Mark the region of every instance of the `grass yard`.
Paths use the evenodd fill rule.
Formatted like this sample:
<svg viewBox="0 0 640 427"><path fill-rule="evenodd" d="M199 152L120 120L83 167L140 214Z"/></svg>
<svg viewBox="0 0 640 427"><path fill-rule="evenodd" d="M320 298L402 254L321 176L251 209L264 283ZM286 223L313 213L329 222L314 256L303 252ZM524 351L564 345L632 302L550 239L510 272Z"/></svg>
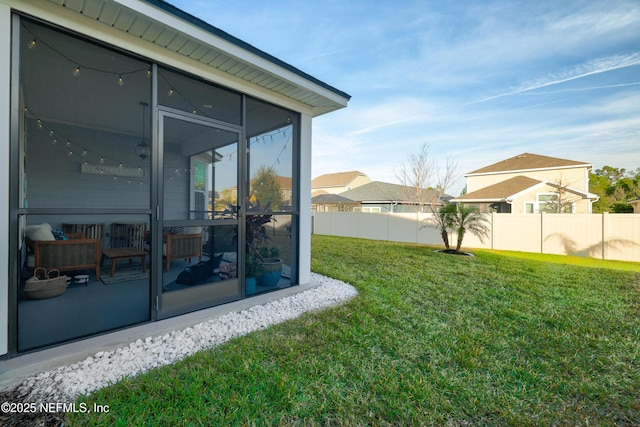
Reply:
<svg viewBox="0 0 640 427"><path fill-rule="evenodd" d="M482 251L475 258L436 253L432 247L321 236L313 236L313 271L351 283L359 290L359 296L340 307L309 313L295 320L238 339L175 364L114 385L80 401L110 406L109 414L69 414L69 425L173 426L209 425L360 426L440 425L445 426L640 425L640 273L537 261Z"/></svg>

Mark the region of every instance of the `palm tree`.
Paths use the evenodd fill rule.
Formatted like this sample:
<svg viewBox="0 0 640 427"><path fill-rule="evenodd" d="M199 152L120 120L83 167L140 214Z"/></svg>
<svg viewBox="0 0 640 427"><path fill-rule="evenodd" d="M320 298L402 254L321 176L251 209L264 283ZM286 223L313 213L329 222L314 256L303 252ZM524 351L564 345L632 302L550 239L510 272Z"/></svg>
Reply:
<svg viewBox="0 0 640 427"><path fill-rule="evenodd" d="M455 214L451 218L453 222L452 228L456 230L457 234L456 252L460 252L460 250L465 233L469 232L479 238L482 243L484 238L488 238L490 229L489 222L485 216L479 212L476 207L466 207L461 204L456 204Z"/></svg>
<svg viewBox="0 0 640 427"><path fill-rule="evenodd" d="M425 225L421 226L420 229L427 227L435 226L439 231L445 246L446 250L451 250L449 240L449 236L448 232L453 229L454 222L453 218L456 214L456 205L452 203L446 203L438 208L436 211L435 207L432 211L433 215L424 221Z"/></svg>

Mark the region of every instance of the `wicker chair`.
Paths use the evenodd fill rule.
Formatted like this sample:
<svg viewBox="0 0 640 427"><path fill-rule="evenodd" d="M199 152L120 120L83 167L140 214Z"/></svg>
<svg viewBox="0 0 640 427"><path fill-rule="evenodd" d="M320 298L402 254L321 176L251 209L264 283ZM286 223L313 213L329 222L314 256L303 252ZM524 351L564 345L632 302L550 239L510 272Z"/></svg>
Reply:
<svg viewBox="0 0 640 427"><path fill-rule="evenodd" d="M192 257L198 257L200 262L202 258L202 233L197 234L165 234L166 244L163 255L166 257L166 271L170 272L170 264L172 259L188 259L190 263Z"/></svg>
<svg viewBox="0 0 640 427"><path fill-rule="evenodd" d="M36 241L29 241L28 243L33 249L35 261L35 268L42 267L47 270L56 269L62 272L95 268L96 274L96 280L100 280L101 239L87 239L80 233L70 233L66 235L70 240Z"/></svg>

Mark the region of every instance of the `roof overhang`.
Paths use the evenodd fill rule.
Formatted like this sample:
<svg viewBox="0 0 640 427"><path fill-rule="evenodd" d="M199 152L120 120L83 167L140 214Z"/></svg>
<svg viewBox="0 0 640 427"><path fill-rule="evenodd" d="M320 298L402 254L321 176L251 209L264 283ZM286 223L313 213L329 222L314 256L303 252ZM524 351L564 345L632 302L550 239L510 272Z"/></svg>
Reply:
<svg viewBox="0 0 640 427"><path fill-rule="evenodd" d="M476 198L464 199L458 198L454 198L449 200L449 202L456 203L496 203L503 202L510 203L512 199L498 198L490 198L484 199Z"/></svg>
<svg viewBox="0 0 640 427"><path fill-rule="evenodd" d="M286 102L298 106L297 110L315 117L345 107L350 99L349 95L248 44L209 24L161 0L8 0L12 9L19 11L114 45L156 61L174 66L232 88L274 102Z"/></svg>
<svg viewBox="0 0 640 427"><path fill-rule="evenodd" d="M512 174L517 173L522 174L534 172L545 171L559 170L572 169L585 168L589 171L593 168L592 164L585 164L548 167L539 168L521 169L507 170L501 171L483 172L477 173L471 172L464 175L465 178L469 177L484 176L489 176L507 174Z"/></svg>
<svg viewBox="0 0 640 427"><path fill-rule="evenodd" d="M512 203L514 199L522 196L535 190L549 186L558 188L558 185L548 181L541 181L536 184L523 189L513 194L501 197L485 198L466 198L463 196L449 200L452 202L467 203L490 203L501 202ZM565 190L578 195L582 198L595 201L600 197L592 193L586 192L570 187L565 187Z"/></svg>

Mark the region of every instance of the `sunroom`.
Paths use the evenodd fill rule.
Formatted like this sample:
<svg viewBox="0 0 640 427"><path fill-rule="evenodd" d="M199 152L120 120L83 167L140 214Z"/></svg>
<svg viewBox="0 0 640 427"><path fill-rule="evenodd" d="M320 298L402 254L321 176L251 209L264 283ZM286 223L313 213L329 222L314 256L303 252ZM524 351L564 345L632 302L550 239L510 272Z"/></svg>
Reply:
<svg viewBox="0 0 640 427"><path fill-rule="evenodd" d="M178 315L310 281L310 196L311 118L346 106L350 96L161 1L122 0L34 1L0 1L1 54L10 66L0 69L2 105L0 115L10 131L0 136L0 143L7 148L5 198L8 207L2 227L8 254L2 258L2 318L7 326L0 335L0 354L14 355Z"/></svg>

